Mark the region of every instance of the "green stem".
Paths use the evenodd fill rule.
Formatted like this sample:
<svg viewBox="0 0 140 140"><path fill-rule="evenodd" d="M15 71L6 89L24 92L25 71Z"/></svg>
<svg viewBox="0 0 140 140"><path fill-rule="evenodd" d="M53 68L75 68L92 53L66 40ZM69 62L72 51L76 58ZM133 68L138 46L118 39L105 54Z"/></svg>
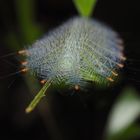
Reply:
<svg viewBox="0 0 140 140"><path fill-rule="evenodd" d="M43 87L39 92L34 98L27 108L26 109L25 111L26 113L30 113L36 106L39 102L45 95L46 90L50 87L51 83L51 82L48 81L48 83L47 81Z"/></svg>

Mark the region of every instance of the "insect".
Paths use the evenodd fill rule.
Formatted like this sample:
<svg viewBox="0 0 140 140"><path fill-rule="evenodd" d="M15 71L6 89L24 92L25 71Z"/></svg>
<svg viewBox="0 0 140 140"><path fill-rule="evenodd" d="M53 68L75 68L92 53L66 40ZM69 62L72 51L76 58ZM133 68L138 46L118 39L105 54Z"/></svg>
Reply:
<svg viewBox="0 0 140 140"><path fill-rule="evenodd" d="M32 111L40 100L44 95L47 89L51 86L57 86L58 88L62 86L66 87L75 88L75 90L79 90L80 88L84 88L90 83L102 85L108 85L113 82L117 78L118 74L118 70L124 66L124 62L126 59L123 53L123 42L120 38L118 34L109 27L99 22L99 21L84 17L74 17L66 22L62 25L50 32L45 36L37 41L29 47L24 50L20 50L18 53L21 55L25 55L25 61L21 64L24 68L20 71L24 72L28 71L32 74L42 79L41 83L45 84L40 91L35 97L29 106L27 107L26 112L28 113Z"/></svg>

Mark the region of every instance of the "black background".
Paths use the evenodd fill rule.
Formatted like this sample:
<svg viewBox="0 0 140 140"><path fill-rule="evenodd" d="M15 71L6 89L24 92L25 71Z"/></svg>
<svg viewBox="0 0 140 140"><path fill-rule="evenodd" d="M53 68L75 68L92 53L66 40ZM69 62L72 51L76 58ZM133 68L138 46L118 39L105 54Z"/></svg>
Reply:
<svg viewBox="0 0 140 140"><path fill-rule="evenodd" d="M83 93L80 97L78 92L72 96L66 96L62 95L57 91L53 92L47 96L45 100L50 101L52 105L45 106L43 111L38 111L38 108L32 113L28 115L24 114L24 109L30 101L28 88L22 77L24 76L15 75L17 76L1 79L0 80L1 87L0 96L0 139L28 139L67 140L81 140L98 139L96 140L104 139L104 130L109 112L116 98L120 93L124 87L129 86L135 87L140 92L139 69L139 65L138 60L140 60L140 9L138 0L133 1L129 0L99 0L95 9L93 17L105 22L119 32L124 41L125 47L125 54L129 60L125 63L125 67L122 71L122 79L119 84L112 88L101 90L90 89L88 94ZM45 33L71 17L77 15L77 12L71 0L35 0L36 6L36 21L44 30ZM17 21L17 14L15 8L15 0L0 0L0 56L7 54L12 51L8 47L7 43L5 43L5 38L10 30L14 31L20 38L19 28ZM0 69L1 75L17 70L7 64L0 61ZM15 79L17 80L9 87L9 84ZM11 62L18 64L15 59ZM129 59L134 60L130 63ZM138 70L129 70L133 68Z"/></svg>

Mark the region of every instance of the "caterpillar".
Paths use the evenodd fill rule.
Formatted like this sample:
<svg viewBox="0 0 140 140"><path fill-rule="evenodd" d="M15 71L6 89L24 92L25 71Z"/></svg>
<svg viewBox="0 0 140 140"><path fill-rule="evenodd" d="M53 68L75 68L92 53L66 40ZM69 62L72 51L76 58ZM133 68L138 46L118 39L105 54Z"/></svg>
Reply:
<svg viewBox="0 0 140 140"><path fill-rule="evenodd" d="M94 19L83 17L75 17L68 20L62 25L50 32L42 38L37 41L27 48L18 52L21 55L25 55L25 61L21 64L24 68L20 71L24 72L28 71L32 74L42 79L41 81L44 85L40 92L36 95L34 99L31 103L26 110L27 113L32 111L40 100L46 91L50 86L57 86L58 88L62 86L67 87L74 87L77 91L82 87L86 87L90 83L96 84L103 85L108 85L114 81L118 77L119 69L123 68L126 57L124 56L123 49L124 49L122 40L116 32L108 26Z"/></svg>

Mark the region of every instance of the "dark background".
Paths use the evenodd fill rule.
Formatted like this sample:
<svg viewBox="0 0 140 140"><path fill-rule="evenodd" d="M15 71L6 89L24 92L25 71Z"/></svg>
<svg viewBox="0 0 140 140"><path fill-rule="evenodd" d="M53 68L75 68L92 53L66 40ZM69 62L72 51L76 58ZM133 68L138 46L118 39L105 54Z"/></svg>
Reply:
<svg viewBox="0 0 140 140"><path fill-rule="evenodd" d="M72 96L63 95L62 91L52 91L42 102L37 109L30 114L26 115L24 111L26 107L38 90L34 86L30 87L33 91L34 95L32 97L29 91L29 88L23 75L17 75L6 78L2 78L3 76L16 71L20 69L20 65L18 56L11 56L6 58L6 61L2 59L0 61L0 77L1 75L0 84L0 139L36 139L59 140L83 140L98 139L96 140L104 139L104 130L109 112L118 95L119 95L124 87L131 86L140 91L139 71L140 57L140 9L138 0L133 1L129 0L119 0L115 1L111 0L98 0L93 16L93 18L96 18L106 23L118 31L124 40L125 48L125 54L128 59L122 72L122 79L118 84L111 88L101 90L92 88L86 93L77 93ZM38 28L42 30L35 36L33 35L28 41L23 34L19 20L19 15L16 0L0 0L0 55L2 56L9 53L14 52L33 42L33 40L38 38L52 28L56 27L71 17L76 16L78 13L71 0L34 0L35 10L34 21L38 26ZM20 48L12 46L20 46Z"/></svg>

